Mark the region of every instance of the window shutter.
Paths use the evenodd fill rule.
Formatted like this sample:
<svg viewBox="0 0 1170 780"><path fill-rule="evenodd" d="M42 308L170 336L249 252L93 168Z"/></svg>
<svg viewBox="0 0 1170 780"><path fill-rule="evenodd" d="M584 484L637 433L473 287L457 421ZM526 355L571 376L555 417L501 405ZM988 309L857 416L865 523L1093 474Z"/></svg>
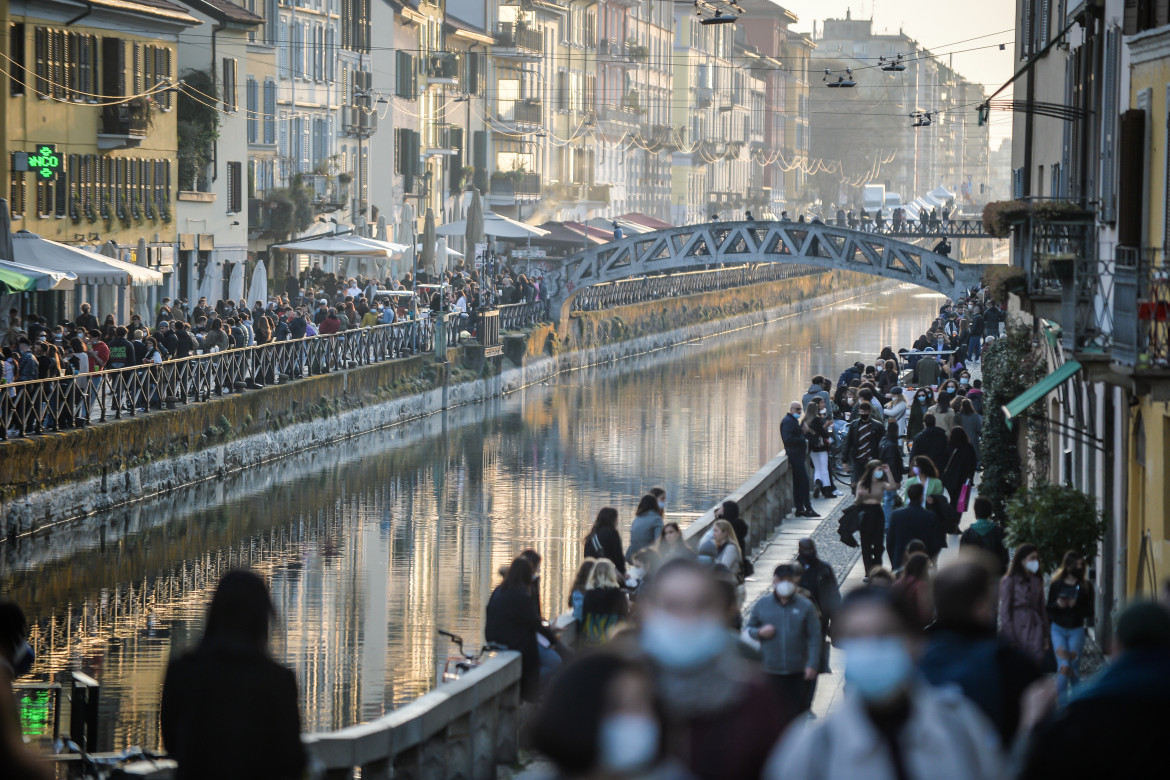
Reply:
<svg viewBox="0 0 1170 780"><path fill-rule="evenodd" d="M464 129L460 127L451 127L449 136L451 147L456 150L456 154L447 158L449 166L450 190L452 194L457 196L462 190L462 173L464 154L463 134Z"/></svg>
<svg viewBox="0 0 1170 780"><path fill-rule="evenodd" d="M263 143L268 144L275 143L276 101L276 83L271 79L266 79L264 86L264 136Z"/></svg>
<svg viewBox="0 0 1170 780"><path fill-rule="evenodd" d="M281 19L279 23L279 29L278 33L279 39L277 44L278 56L278 67L281 77L285 78L289 78L289 54L288 47L289 45L288 26L287 20Z"/></svg>
<svg viewBox="0 0 1170 780"><path fill-rule="evenodd" d="M311 139L310 137L311 129L307 121L301 120L301 157L300 161L302 173L307 173L312 170L311 156Z"/></svg>
<svg viewBox="0 0 1170 780"><path fill-rule="evenodd" d="M1021 36L1020 59L1028 59L1032 53L1032 39L1033 31L1032 20L1033 12L1033 0L1023 0L1022 5L1022 16L1020 28L1021 32Z"/></svg>
<svg viewBox="0 0 1170 780"><path fill-rule="evenodd" d="M246 83L246 108L247 138L249 143L256 143L258 139L258 102L257 83L253 78L248 77Z"/></svg>
<svg viewBox="0 0 1170 780"><path fill-rule="evenodd" d="M1145 111L1131 108L1121 115L1120 128L1120 187L1117 213L1118 245L1138 248L1142 242L1143 199L1145 164Z"/></svg>
<svg viewBox="0 0 1170 780"><path fill-rule="evenodd" d="M1119 63L1120 57L1120 29L1112 25L1106 32L1105 41L1101 141L1101 181L1100 186L1101 220L1106 223L1114 223L1117 218L1116 190L1117 186L1116 155L1118 147L1116 136L1117 132ZM1144 149L1144 142L1139 149Z"/></svg>

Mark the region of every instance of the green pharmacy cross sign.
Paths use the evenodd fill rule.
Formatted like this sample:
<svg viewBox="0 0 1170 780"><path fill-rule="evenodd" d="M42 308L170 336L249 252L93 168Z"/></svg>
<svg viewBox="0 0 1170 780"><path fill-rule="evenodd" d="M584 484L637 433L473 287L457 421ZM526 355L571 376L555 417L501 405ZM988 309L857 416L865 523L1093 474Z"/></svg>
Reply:
<svg viewBox="0 0 1170 780"><path fill-rule="evenodd" d="M40 145L35 152L16 152L15 157L14 171L19 172L33 172L38 179L47 181L55 178L62 168L62 156L56 152L55 147L51 145Z"/></svg>
<svg viewBox="0 0 1170 780"><path fill-rule="evenodd" d="M28 153L28 166L31 171L35 172L38 178L46 180L54 178L61 168L61 156L57 154L54 146L48 145L39 146L35 153Z"/></svg>

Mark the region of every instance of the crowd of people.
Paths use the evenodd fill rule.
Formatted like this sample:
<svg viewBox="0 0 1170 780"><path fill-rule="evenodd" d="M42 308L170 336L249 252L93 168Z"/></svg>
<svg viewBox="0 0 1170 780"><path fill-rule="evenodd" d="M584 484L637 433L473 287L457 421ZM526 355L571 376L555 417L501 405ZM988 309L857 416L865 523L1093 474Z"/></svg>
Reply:
<svg viewBox="0 0 1170 780"><path fill-rule="evenodd" d="M0 338L0 382L6 385L37 380L67 378L69 386L28 399L11 387L2 393L8 437L83 425L96 419L96 393L103 371L140 367L146 372L164 362L321 335L343 333L408 320L425 319L437 312L452 312L456 328L474 336L480 311L486 305L537 302L544 298L543 281L504 269L483 288L479 271L458 266L440 275L378 280L357 276L344 279L315 265L298 276L287 274L281 291L261 301L198 298L195 303L163 297L151 316L133 313L127 322L117 323L113 314L102 315L84 302L73 319L52 323L45 316L10 308ZM128 409L163 406L162 392L135 390L119 378L109 389L116 391L115 405ZM251 387L274 381L273 369L258 369L244 377L227 377L225 382L245 381ZM289 364L281 367L296 376L300 367Z"/></svg>

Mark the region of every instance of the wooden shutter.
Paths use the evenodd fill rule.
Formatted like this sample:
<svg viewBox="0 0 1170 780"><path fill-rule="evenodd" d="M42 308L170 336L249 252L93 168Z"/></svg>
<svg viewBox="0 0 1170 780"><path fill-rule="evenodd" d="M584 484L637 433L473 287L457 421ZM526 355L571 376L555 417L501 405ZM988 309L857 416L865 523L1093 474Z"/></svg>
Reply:
<svg viewBox="0 0 1170 780"><path fill-rule="evenodd" d="M1117 220L1118 245L1138 248L1142 245L1143 200L1145 165L1145 110L1131 109L1121 114L1119 153L1119 176Z"/></svg>

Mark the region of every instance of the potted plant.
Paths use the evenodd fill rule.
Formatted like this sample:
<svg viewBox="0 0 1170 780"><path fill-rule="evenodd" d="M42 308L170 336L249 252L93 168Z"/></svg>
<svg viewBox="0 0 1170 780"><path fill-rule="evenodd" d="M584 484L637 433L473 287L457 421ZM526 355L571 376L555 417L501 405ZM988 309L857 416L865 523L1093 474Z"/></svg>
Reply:
<svg viewBox="0 0 1170 780"><path fill-rule="evenodd" d="M1018 492L1008 504L1008 541L1013 547L1028 542L1037 546L1042 566L1046 572L1051 572L1057 567L1067 551L1074 550L1090 561L1095 557L1099 545L1105 534L1107 523L1094 498L1067 484L1059 485L1043 482Z"/></svg>

